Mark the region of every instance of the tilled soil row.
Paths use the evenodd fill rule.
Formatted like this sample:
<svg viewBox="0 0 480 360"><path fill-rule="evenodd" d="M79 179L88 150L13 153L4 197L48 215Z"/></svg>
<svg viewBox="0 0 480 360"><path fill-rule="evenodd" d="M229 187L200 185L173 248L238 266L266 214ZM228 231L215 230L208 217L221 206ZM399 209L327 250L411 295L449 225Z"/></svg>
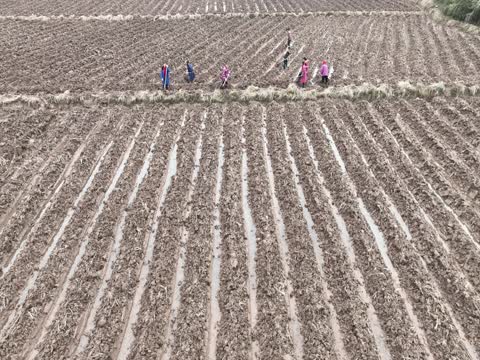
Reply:
<svg viewBox="0 0 480 360"><path fill-rule="evenodd" d="M424 103L424 106L419 106L420 112L405 102L402 102L402 114L408 114L408 110L414 115L402 117L411 129L416 129L412 134L412 143L423 145L422 151L423 159L428 159L430 164L440 176L437 176L443 186L439 186L432 181L446 203L454 208L462 207L462 216L465 206L469 208L467 216L473 218L469 226L473 233L478 237L479 233L478 215L480 199L476 199L480 186L480 177L476 174L480 173L480 155L462 138L457 134L446 129L444 123L439 122L438 116L429 103ZM462 155L468 151L467 157ZM426 177L431 178L428 171ZM431 125L426 123L427 118Z"/></svg>
<svg viewBox="0 0 480 360"><path fill-rule="evenodd" d="M465 165L474 169L476 174L480 171L479 158L480 156L477 148L480 142L480 138L476 130L472 128L472 124L455 109L447 106L443 107L439 106L435 103L426 103L429 111L427 117L439 127L432 127L431 129L455 151L457 156L466 163ZM440 104L444 103L444 99L440 99ZM459 121L463 124L459 126Z"/></svg>
<svg viewBox="0 0 480 360"><path fill-rule="evenodd" d="M70 287L65 287L65 299L59 304L55 314L50 315L53 319L49 327L43 330L47 332L44 336L43 342L38 343L38 358L44 358L48 359L67 353L77 333L77 326L83 322L82 317L86 308L89 304L93 295L98 291L98 279L101 278L111 245L115 236L116 224L127 204L129 189L134 188L137 172L142 166L145 157L159 125L158 118L152 113L144 115L139 113L141 119L145 122L142 130L136 139L124 171L119 180L114 191L105 206L105 210L98 219L92 232L88 235L89 241L84 254L70 280ZM126 141L125 145L129 145L131 141Z"/></svg>
<svg viewBox="0 0 480 360"><path fill-rule="evenodd" d="M145 183L140 188L136 199L130 207L123 229L123 240L120 244L117 260L113 265L112 275L104 296L94 318L94 327L89 335L84 333L80 335L87 335L86 344L81 342L82 348L80 352L78 334L73 350L77 353L75 358L89 358L97 354L102 357L108 357L119 349L128 319L132 300L137 285L139 281L139 271L145 255L145 240L152 230L152 221L157 205L157 199L162 187L167 171L168 156L172 148L179 124L185 113L179 107L168 108L161 107L154 109L152 116L157 121L163 122L161 129L161 135L157 143Z"/></svg>
<svg viewBox="0 0 480 360"><path fill-rule="evenodd" d="M257 293L257 304L258 308L257 321L253 336L257 340L259 348L259 358L281 358L293 355L293 342L288 330L289 323L287 306L284 294L286 286L277 243L270 196L268 190L268 182L265 169L265 159L261 129L259 125L262 121L262 111L260 106L256 105L247 109L245 115L245 135L248 160L248 185L252 216L256 229L256 241L257 251L256 255Z"/></svg>
<svg viewBox="0 0 480 360"><path fill-rule="evenodd" d="M290 275L292 279L293 286L304 342L304 359L316 359L320 357L335 358L332 331L329 325L329 310L326 304L321 282L325 280L319 276L318 267L312 245L311 235L304 217L297 192L295 182L298 181L290 168L287 152L286 140L282 124L285 117L291 116L296 112L286 111L279 106L273 106L268 109L266 121L267 125L267 137L274 175L275 188L285 226L285 234L289 251L289 262L292 270Z"/></svg>
<svg viewBox="0 0 480 360"><path fill-rule="evenodd" d="M219 306L221 317L219 322L216 349L217 358L241 359L250 358L254 359L257 355L254 341L257 339L253 337L252 321L257 321L251 317L256 315L249 302L249 283L248 256L248 246L242 208L242 181L248 181L242 178L242 152L243 148L242 139L243 132L238 130L244 128L246 119L245 110L237 106L230 106L225 113L223 128L224 140L224 157L223 178L220 211L221 232L222 236L219 299Z"/></svg>
<svg viewBox="0 0 480 360"><path fill-rule="evenodd" d="M463 224L456 220L454 211L448 211L447 206L457 210L456 200L461 197L457 196L452 200L452 192L449 188L447 183L442 181L441 173L431 165L427 158L419 158L421 142L415 138L414 132L410 129L407 133L405 126L400 127L394 114L393 109L380 107L378 118L384 120L383 126L387 126L407 154L416 161L416 170L412 165L405 161L399 149L389 153L398 157L403 161L396 163L402 167L397 171L402 171L408 184L417 197L419 197L435 223L436 228L440 230L448 247L452 250L451 254L465 272L471 282L478 288L478 267L474 265L479 261L478 250L475 245L475 239L463 228ZM432 182L432 188L440 192L440 200L428 186ZM378 117L366 115L365 119L374 121ZM365 126L369 127L369 123L365 121ZM472 213L473 209L471 207L468 212ZM416 131L419 131L419 126L416 126ZM383 137L385 132L381 130Z"/></svg>
<svg viewBox="0 0 480 360"><path fill-rule="evenodd" d="M384 190L393 200L411 232L415 246L426 265L438 282L448 303L452 307L462 326L469 330L464 332L475 339L477 331L471 317L477 310L478 306L475 294L465 283L464 275L459 271L457 264L452 261L436 238L435 229L431 229L429 224L419 210L418 204L413 196L419 193L415 190L409 191L402 179L409 180L405 176L393 169L391 163L386 160L386 150L389 154L394 153L392 143L382 150L374 143L365 139L366 133L358 131L359 121L355 116L350 116L346 122L347 128L339 129L338 133L345 133L348 129L370 164L371 168L378 180L382 182ZM444 314L435 321L434 330L438 331L440 324L445 323L444 332L435 343L431 345L433 351L446 354L458 353L460 357L467 356L459 338L459 334L451 332L453 320L445 318L445 303L440 303L440 312ZM380 133L376 132L376 141L380 138ZM446 349L441 345L449 344ZM416 288L420 287L417 281ZM337 140L341 143L340 136ZM439 298L439 293L434 295ZM337 115L337 119L343 115ZM436 346L438 350L434 350Z"/></svg>
<svg viewBox="0 0 480 360"><path fill-rule="evenodd" d="M70 117L65 113L57 115L49 111L41 110L33 110L26 115L18 114L21 120L15 125L15 132L12 138L9 134L8 127L5 133L5 139L2 135L2 157L10 161L8 166L2 172L2 180L0 184L0 222L1 230L7 224L20 201L27 197L25 193L34 190L39 181L49 175L62 165L62 161L67 161L71 145L67 142L74 140L65 136L67 129L78 129L74 116Z"/></svg>
<svg viewBox="0 0 480 360"><path fill-rule="evenodd" d="M14 107L2 109L2 138L0 147L1 151L0 176L0 188L3 190L9 179L14 180L20 177L20 183L26 179L20 176L21 171L28 171L30 162L38 161L39 154L43 154L50 147L55 145L59 142L52 140L61 135L51 129L61 129L62 122L53 120L56 116L50 112L43 109L34 110ZM52 143L47 142L48 137L51 137Z"/></svg>
<svg viewBox="0 0 480 360"><path fill-rule="evenodd" d="M68 217L70 212L74 215L75 203L81 196L83 189L88 189L89 185L88 179L94 176L94 167L99 164L111 138L103 136L106 131L110 131L113 135L122 129L116 128L112 131L110 121L113 119L109 119L86 147L72 171L72 175L56 198L51 207L51 211L47 211L42 221L29 231L23 240L23 249L17 249L13 257L9 259L9 271L3 274L0 287L4 300L4 308L12 307L15 294L21 290L27 280L27 278L35 268L39 260L52 242L55 234L62 230L62 218L64 223Z"/></svg>
<svg viewBox="0 0 480 360"><path fill-rule="evenodd" d="M113 118L109 117L87 144L71 172L71 177L67 179L62 191L56 194L49 209L45 213L41 221L33 226L26 234L22 233L21 248L15 249L15 253L7 252L8 257L0 285L0 290L4 295L5 300L4 307L13 306L11 296L21 290L39 260L53 241L54 235L62 229L61 222L68 218L68 214L75 211L75 203L80 199L84 189L89 187L89 179L94 175L94 169L100 162L103 154L113 136L121 131L122 120L114 127ZM105 132L110 132L112 136L104 137Z"/></svg>
<svg viewBox="0 0 480 360"><path fill-rule="evenodd" d="M51 290L57 288L58 284L63 282L76 254L81 241L88 230L87 225L91 222L100 200L104 195L105 190L113 177L121 159L124 147L123 143L128 139L138 124L136 120L128 119L124 128L104 159L100 172L94 180L90 190L84 200L75 210L72 218L58 242L54 248L49 250L52 253L41 272L35 272L30 276L34 286L27 292L24 304L14 310L18 316L13 329L9 329L6 341L1 343L1 349L10 357L22 350L17 347L25 344L30 335L36 334L36 327L50 309L57 293ZM15 292L7 297L13 300L18 299ZM118 141L119 137L124 141ZM26 290L31 283L27 283L27 287Z"/></svg>
<svg viewBox="0 0 480 360"><path fill-rule="evenodd" d="M187 194L194 169L196 148L197 142L201 134L208 138L208 134L201 127L202 122L207 122L206 126L211 132L214 121L214 115L202 108L192 108L188 115L189 119L186 124L178 143L177 164L177 173L165 202L161 217L161 229L157 235L156 243L145 293L142 298L140 315L134 331L136 341L132 347L131 358L142 358L146 359L163 356L167 346L167 327L172 326L170 312L174 291L177 260L181 250L182 226L186 226L187 220L184 216L185 209L188 205Z"/></svg>
<svg viewBox="0 0 480 360"><path fill-rule="evenodd" d="M463 351L458 349L459 338L457 334L451 332L451 328L455 326L444 310L445 300L436 290L432 289L432 282L434 278L429 274L425 264L430 263L430 259L417 251L417 247L413 242L416 235L415 229L411 229L414 239L407 239L407 235L400 232L400 226L386 203L385 196L379 189L379 184L364 164L362 156L368 161L375 150L370 148L370 152L362 153L339 117L334 115L328 122L334 138L345 162L349 174L356 174L352 178L361 193L367 207L385 237L388 254L399 277L401 287L405 290L414 313L419 321L418 326L425 329L431 354L437 358L449 358L457 352L457 356L467 356ZM419 288L423 289L421 294L417 293ZM422 334L417 331L418 338ZM422 357L428 356L423 352ZM402 206L398 208L402 213ZM421 344L416 345L421 348Z"/></svg>
<svg viewBox="0 0 480 360"><path fill-rule="evenodd" d="M176 325L173 334L174 341L171 352L171 359L179 359L206 356L209 337L209 322L212 316L211 312L211 271L213 259L214 227L214 219L216 176L218 171L220 150L220 142L223 131L225 109L218 109L208 116L202 148L202 158L195 192L192 201L193 205L189 219L185 221L189 235L187 248L185 256L184 281L180 289L181 305L175 320Z"/></svg>
<svg viewBox="0 0 480 360"><path fill-rule="evenodd" d="M99 122L94 126L90 123L77 118L78 114L68 114L74 120L64 128L63 132L69 134L64 137L63 145L51 154L46 162L44 171L34 174L32 165L32 178L28 185L16 195L20 199L10 204L10 211L12 215L1 229L0 251L3 255L2 267L5 267L11 259L13 251L17 249L27 235L38 223L47 211L53 204L55 198L64 186L70 182L73 169L88 145L88 141L99 129Z"/></svg>
<svg viewBox="0 0 480 360"><path fill-rule="evenodd" d="M339 165L335 163L335 155L327 143L326 131L322 134L317 131L322 128L321 118L314 110L304 117L311 120L310 124L305 124L312 137L321 144L323 153L322 163L328 165L329 171L325 171L326 185L331 192L334 202L340 204L339 211L345 220L347 230L350 235L357 266L363 275L366 290L370 297L385 335L386 344L392 358L401 358L407 352L411 352L411 357L421 357L422 351L414 332L399 292L395 288L391 275L385 266L375 239L376 234L367 226L367 219L362 215L359 207L358 200L363 198L363 194L355 194L348 185L349 179L342 173ZM332 125L327 121L328 111L324 113L327 129ZM377 346L381 356L385 356L377 340ZM335 137L334 139L339 151L343 150L337 142Z"/></svg>
<svg viewBox="0 0 480 360"><path fill-rule="evenodd" d="M480 143L480 126L475 126L475 113L469 112L468 104L462 99L454 99L452 104L443 98L435 99L434 105L438 105L437 110L443 117L446 123L450 127L452 132L456 132L470 148L464 149L462 153L468 160L472 154L472 146L474 152L478 155Z"/></svg>
<svg viewBox="0 0 480 360"><path fill-rule="evenodd" d="M346 254L347 250L341 245L340 234L343 230L339 226L334 218L333 202L327 198L322 188L323 184L318 178L333 165L325 163L325 152L329 150L324 142L319 142L319 137L324 135L309 132L309 137L311 141L311 148L314 153L310 154L305 137L301 137L304 124L308 122L309 113L299 108L294 108L295 113L304 121L298 122L291 116L286 117L286 122L293 150L292 154L296 161L300 175L298 179L305 193L306 205L312 215L314 224L313 228L318 235L318 239L324 254L324 263L325 279L331 292L330 301L336 311L346 352L350 354L355 354L365 358L379 358L372 335L367 314L367 307L358 293L358 284L352 274L352 269ZM315 167L314 161L317 161L318 168ZM289 108L288 114L293 109Z"/></svg>

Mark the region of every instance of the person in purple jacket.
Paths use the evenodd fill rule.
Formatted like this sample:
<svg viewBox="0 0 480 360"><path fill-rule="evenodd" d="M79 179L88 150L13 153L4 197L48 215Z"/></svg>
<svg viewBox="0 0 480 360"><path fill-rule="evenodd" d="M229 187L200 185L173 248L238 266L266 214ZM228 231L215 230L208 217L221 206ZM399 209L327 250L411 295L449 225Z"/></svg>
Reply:
<svg viewBox="0 0 480 360"><path fill-rule="evenodd" d="M323 60L322 65L320 71L320 73L322 77L321 83L325 83L328 84L329 76L329 68L326 60Z"/></svg>

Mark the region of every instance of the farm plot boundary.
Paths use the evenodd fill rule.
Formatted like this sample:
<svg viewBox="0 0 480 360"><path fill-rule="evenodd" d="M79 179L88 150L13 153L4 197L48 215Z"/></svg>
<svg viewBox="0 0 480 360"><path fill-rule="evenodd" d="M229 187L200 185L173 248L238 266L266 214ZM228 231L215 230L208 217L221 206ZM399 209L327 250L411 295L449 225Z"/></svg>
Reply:
<svg viewBox="0 0 480 360"><path fill-rule="evenodd" d="M239 12L221 13L189 14L161 15L120 14L92 15L12 15L0 15L0 21L8 20L31 21L56 21L67 20L90 21L110 21L112 22L138 20L137 19L154 21L159 20L163 21L168 20L188 20L218 18L236 18L279 17L301 17L324 16L395 16L399 17L406 16L419 16L424 15L424 11L411 10L399 11L385 10L357 11L339 10L337 11L324 11L296 13L292 12L272 12L268 13L254 12L249 12L243 13Z"/></svg>
<svg viewBox="0 0 480 360"><path fill-rule="evenodd" d="M252 86L245 89L234 89L227 91L218 90L208 91L199 90L195 91L186 91L180 90L170 94L160 91L128 91L73 93L67 92L56 94L39 94L35 95L21 94L0 94L0 105L19 104L34 106L80 104L117 104L130 105L142 103L217 103L257 101L261 102L278 101L296 101L315 100L323 98L361 99L400 98L418 97L423 98L428 98L436 96L480 96L480 85L467 86L461 83L446 84L442 82L431 84L413 83L405 81L392 86L386 84L376 85L367 83L357 86L345 86L324 88L320 87L315 87L309 90L303 90L298 88L293 84L284 89L271 87L263 88Z"/></svg>

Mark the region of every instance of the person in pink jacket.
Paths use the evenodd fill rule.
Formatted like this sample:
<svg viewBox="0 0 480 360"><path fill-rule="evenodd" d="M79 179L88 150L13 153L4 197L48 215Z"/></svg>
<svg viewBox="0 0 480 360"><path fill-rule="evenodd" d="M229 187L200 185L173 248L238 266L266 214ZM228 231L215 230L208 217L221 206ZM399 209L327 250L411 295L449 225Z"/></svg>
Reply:
<svg viewBox="0 0 480 360"><path fill-rule="evenodd" d="M308 76L309 66L308 61L305 57L304 59L301 70L300 83L303 88L304 88L308 81Z"/></svg>
<svg viewBox="0 0 480 360"><path fill-rule="evenodd" d="M329 76L329 68L327 62L324 60L322 63L321 70L320 68L320 73L322 77L321 83L325 83L328 84Z"/></svg>

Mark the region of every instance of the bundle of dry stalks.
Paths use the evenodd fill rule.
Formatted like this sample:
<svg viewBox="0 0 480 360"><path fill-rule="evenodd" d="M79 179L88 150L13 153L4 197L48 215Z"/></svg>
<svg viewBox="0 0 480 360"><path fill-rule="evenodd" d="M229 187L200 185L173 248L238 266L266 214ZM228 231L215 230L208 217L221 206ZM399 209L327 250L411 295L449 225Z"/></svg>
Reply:
<svg viewBox="0 0 480 360"><path fill-rule="evenodd" d="M328 88L318 87L307 89L301 89L292 83L286 88L279 88L271 87L261 88L254 86L243 89L205 91L201 90L193 91L179 90L175 92L167 93L159 90L103 92L81 93L72 93L68 91L58 94L6 94L0 95L0 105L5 105L17 103L33 106L61 105L70 104L121 104L129 106L136 104L149 103L217 103L240 102L269 102L310 101L323 98L338 98L354 100L361 99L373 100L382 98L403 97L414 97L429 98L437 96L480 96L480 85L468 86L462 83L456 83L446 84L442 82L429 84L417 83L402 81L395 85L382 84L378 85L366 83L360 85L332 86Z"/></svg>

